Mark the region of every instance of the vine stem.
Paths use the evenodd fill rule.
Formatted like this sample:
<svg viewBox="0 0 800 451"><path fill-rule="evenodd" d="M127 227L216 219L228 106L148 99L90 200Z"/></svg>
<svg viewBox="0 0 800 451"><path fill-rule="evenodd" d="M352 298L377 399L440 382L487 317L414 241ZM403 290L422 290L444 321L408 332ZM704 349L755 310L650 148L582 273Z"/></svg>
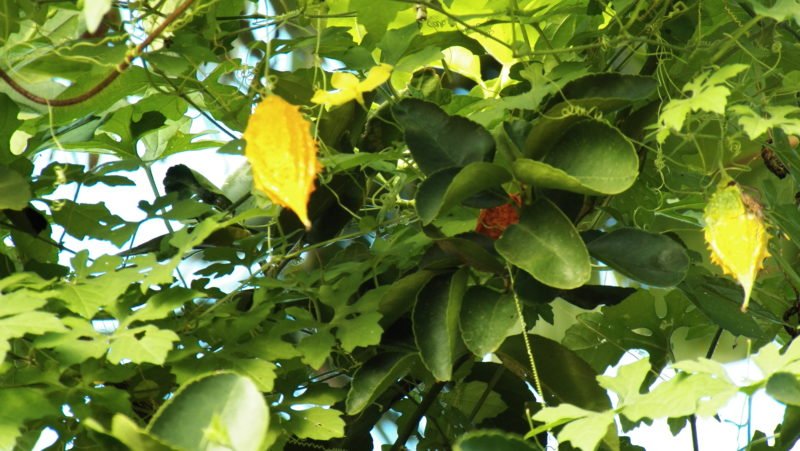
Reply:
<svg viewBox="0 0 800 451"><path fill-rule="evenodd" d="M422 400L414 411L409 419L398 432L398 438L391 447L391 451L399 451L404 449L404 446L419 423L423 416L430 407L436 398L445 386L445 382L435 382L423 396Z"/></svg>
<svg viewBox="0 0 800 451"><path fill-rule="evenodd" d="M689 419L690 427L691 427L693 451L699 451L699 443L697 427L697 418L695 414L692 414ZM711 359L720 340L723 330L720 326L716 332L711 342L708 350L705 356L706 359Z"/></svg>
<svg viewBox="0 0 800 451"><path fill-rule="evenodd" d="M101 92L120 76L131 64L134 59L142 55L145 49L164 32L164 30L186 11L195 0L186 0L165 18L159 26L155 29L139 44L128 52L124 58L105 78L88 90L81 94L73 97L62 99L47 99L31 92L19 84L4 70L0 68L0 77L15 91L27 99L38 104L58 107L75 105L83 102L93 97Z"/></svg>
<svg viewBox="0 0 800 451"><path fill-rule="evenodd" d="M520 300L514 288L514 279L513 272L510 266L507 266L508 273L516 311L522 326L522 335L527 355L531 369L534 382L535 388L541 398L540 403L542 407L546 407L546 402L542 388L541 382L536 365L531 344L528 335L528 329L524 318Z"/></svg>

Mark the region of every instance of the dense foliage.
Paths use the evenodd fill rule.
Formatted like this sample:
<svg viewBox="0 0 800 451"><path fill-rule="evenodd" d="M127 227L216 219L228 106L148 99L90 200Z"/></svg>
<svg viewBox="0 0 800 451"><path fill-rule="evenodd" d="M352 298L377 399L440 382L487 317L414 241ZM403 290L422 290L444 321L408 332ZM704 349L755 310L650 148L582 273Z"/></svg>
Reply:
<svg viewBox="0 0 800 451"><path fill-rule="evenodd" d="M750 444L788 449L800 436L800 345L792 343L800 317L800 222L797 203L800 161L795 151L800 133L800 6L794 0L324 0L0 1L0 291L0 449L31 449L46 427L59 436L50 449L372 449L374 437L393 449L541 449L556 440L563 449L637 449L623 433L665 418L676 432L718 412L733 396L764 391L788 407L778 431L754 431ZM268 96L299 106L317 146L321 168L308 204L309 226L254 188L247 164L219 188L188 166L174 164L160 181L151 169L174 154L208 149L241 155L306 132L266 113L242 139L252 110ZM769 246L739 272L757 276L746 312L742 287L710 261L703 230L711 193L734 186L736 208L768 224ZM148 175L137 214L125 218L81 199L81 187L104 186L110 200L138 171ZM747 383L733 382L720 362L749 356L759 369ZM753 243L758 224L744 221L714 237L715 243ZM258 160L309 172L309 155L289 145L283 155ZM136 233L151 220L173 232L149 241ZM98 257L88 251L99 239L120 249ZM46 162L56 152L76 159ZM57 196L66 185L74 188L72 197ZM214 282L241 273L233 285ZM737 265L722 262L736 276Z"/></svg>

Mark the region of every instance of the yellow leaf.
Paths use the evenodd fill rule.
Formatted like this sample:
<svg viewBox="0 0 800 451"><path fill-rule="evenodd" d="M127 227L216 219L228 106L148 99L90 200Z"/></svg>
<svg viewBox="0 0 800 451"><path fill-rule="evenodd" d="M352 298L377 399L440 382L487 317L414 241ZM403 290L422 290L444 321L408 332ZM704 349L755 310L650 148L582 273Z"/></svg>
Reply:
<svg viewBox="0 0 800 451"><path fill-rule="evenodd" d="M768 255L767 246L769 237L757 203L743 192L737 184L731 181L723 182L708 202L704 212L705 228L705 239L711 252L711 261L722 268L723 272L735 278L744 289L744 300L741 311L747 310L752 289L758 273L763 267L763 261Z"/></svg>
<svg viewBox="0 0 800 451"><path fill-rule="evenodd" d="M298 106L293 105L276 95L268 95L257 107L249 119L244 134L246 143L245 154L251 164L254 186L260 191L264 193L275 203L292 209L307 229L311 226L307 213L307 202L314 189L314 181L320 167L317 157L317 145L310 132L310 123L301 114Z"/></svg>
<svg viewBox="0 0 800 451"><path fill-rule="evenodd" d="M388 80L393 66L386 64L381 64L370 69L366 77L363 81L359 82L355 75L345 72L337 72L332 75L331 82L334 91L317 90L311 100L314 103L326 105L328 107L341 105L354 99L364 106L363 92L370 92Z"/></svg>

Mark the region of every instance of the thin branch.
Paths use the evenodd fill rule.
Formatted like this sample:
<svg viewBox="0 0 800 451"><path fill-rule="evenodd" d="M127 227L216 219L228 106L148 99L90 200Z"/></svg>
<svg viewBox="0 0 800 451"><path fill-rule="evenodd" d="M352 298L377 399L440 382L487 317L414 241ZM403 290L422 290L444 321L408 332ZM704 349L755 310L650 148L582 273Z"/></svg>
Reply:
<svg viewBox="0 0 800 451"><path fill-rule="evenodd" d="M697 419L696 415L692 414L689 419L691 429L692 439L693 451L699 451L699 443L697 427ZM720 326L716 332L711 342L708 350L705 357L707 359L711 359L719 342L723 330Z"/></svg>
<svg viewBox="0 0 800 451"><path fill-rule="evenodd" d="M38 104L58 107L75 105L88 100L101 92L119 77L125 70L129 68L133 60L142 55L145 49L156 39L162 34L164 30L187 10L195 0L185 0L182 4L177 7L170 15L137 46L128 52L122 62L117 65L104 79L87 91L79 95L73 97L62 99L47 99L37 95L29 91L14 80L2 69L0 69L0 77L15 91L27 99Z"/></svg>
<svg viewBox="0 0 800 451"><path fill-rule="evenodd" d="M445 382L435 382L424 395L421 401L410 417L408 422L404 423L402 429L399 430L397 439L391 448L391 451L399 451L405 448L405 444L418 426L421 419L433 403L436 398L445 386Z"/></svg>

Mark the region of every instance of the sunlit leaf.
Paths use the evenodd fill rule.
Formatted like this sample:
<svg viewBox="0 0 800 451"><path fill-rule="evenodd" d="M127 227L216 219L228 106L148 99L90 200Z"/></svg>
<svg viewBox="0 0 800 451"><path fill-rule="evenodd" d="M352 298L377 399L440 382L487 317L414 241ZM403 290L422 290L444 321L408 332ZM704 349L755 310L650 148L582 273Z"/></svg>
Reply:
<svg viewBox="0 0 800 451"><path fill-rule="evenodd" d="M311 102L325 105L329 107L342 105L354 99L364 106L363 93L371 91L375 89L388 80L393 66L386 64L381 64L369 70L366 77L363 81L359 81L355 75L347 72L335 72L331 78L331 84L334 90L332 91L317 90L311 100Z"/></svg>
<svg viewBox="0 0 800 451"><path fill-rule="evenodd" d="M671 100L665 105L660 114L659 121L660 129L657 134L658 141L663 143L670 134L670 130L681 131L688 113L699 111L705 111L720 114L724 114L728 96L732 93L726 85L727 80L745 70L750 66L743 64L732 64L711 72L702 73L683 87L683 91L693 93L689 98Z"/></svg>
<svg viewBox="0 0 800 451"><path fill-rule="evenodd" d="M308 229L311 225L307 213L307 202L314 188L314 181L320 168L317 158L317 145L310 133L310 124L301 114L298 106L290 104L277 95L270 95L261 102L250 117L244 136L247 143L245 153L252 167L253 181L256 188L267 195L273 202L293 210Z"/></svg>

